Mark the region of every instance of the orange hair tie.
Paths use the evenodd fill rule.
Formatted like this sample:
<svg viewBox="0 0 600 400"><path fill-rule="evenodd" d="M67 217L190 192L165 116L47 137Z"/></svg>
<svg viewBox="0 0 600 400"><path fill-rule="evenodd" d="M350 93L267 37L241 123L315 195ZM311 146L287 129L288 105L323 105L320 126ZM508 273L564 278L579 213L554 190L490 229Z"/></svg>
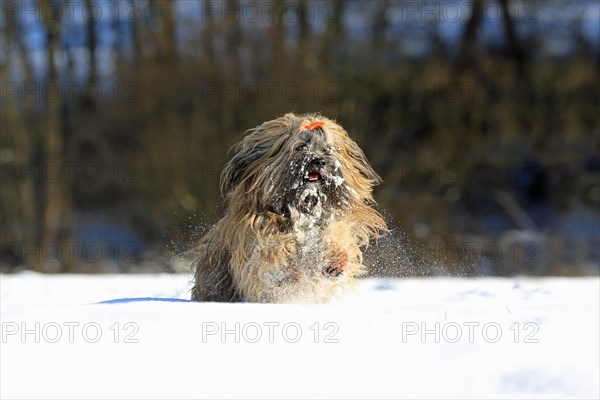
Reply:
<svg viewBox="0 0 600 400"><path fill-rule="evenodd" d="M314 130L323 126L324 126L324 122L320 121L318 121L305 126L305 129L310 130Z"/></svg>

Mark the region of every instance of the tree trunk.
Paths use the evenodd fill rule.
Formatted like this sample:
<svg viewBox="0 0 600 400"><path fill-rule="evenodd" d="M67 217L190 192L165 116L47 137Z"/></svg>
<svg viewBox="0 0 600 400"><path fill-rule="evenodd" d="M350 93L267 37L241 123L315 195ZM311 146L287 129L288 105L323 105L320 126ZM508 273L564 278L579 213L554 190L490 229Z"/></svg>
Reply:
<svg viewBox="0 0 600 400"><path fill-rule="evenodd" d="M325 36L321 43L320 59L322 68L329 68L335 75L335 72L332 64L336 61L343 62L343 49L339 47L345 42L341 38L343 27L344 1L340 0L335 0L331 3L326 3L333 6L333 14L326 12L327 15ZM335 57L339 58L337 61Z"/></svg>
<svg viewBox="0 0 600 400"><path fill-rule="evenodd" d="M175 63L176 58L176 43L175 24L173 18L173 9L175 2L168 0L163 0L158 3L158 7L160 12L160 16L162 31L159 37L159 56L164 63L169 64Z"/></svg>
<svg viewBox="0 0 600 400"><path fill-rule="evenodd" d="M139 9L137 16L131 23L133 24L131 32L132 32L132 39L134 58L134 68L138 71L142 71L143 67L144 54L143 51L143 36L142 29L144 29L142 19L143 21L143 9ZM137 10L135 7L137 7L135 0L130 0L130 8Z"/></svg>
<svg viewBox="0 0 600 400"><path fill-rule="evenodd" d="M92 17L94 12L94 8L91 0L86 0L85 5L87 12L88 17L86 22L87 36L87 45L90 56L89 67L87 81L88 84L95 84L97 80L97 68L96 57L97 37L95 29L96 27L96 23L95 18Z"/></svg>
<svg viewBox="0 0 600 400"><path fill-rule="evenodd" d="M510 12L509 1L507 0L499 0L504 14L503 23L505 33L510 55L513 60L518 78L524 78L525 74L526 53L519 42Z"/></svg>
<svg viewBox="0 0 600 400"><path fill-rule="evenodd" d="M203 55L208 64L209 63L211 67L214 67L214 57L215 57L213 45L213 41L215 32L214 25L213 16L208 10L209 7L213 6L213 1L205 1L202 8L202 12L206 12L207 14L201 15L200 19L203 23L199 26L203 27L202 34L202 47Z"/></svg>
<svg viewBox="0 0 600 400"><path fill-rule="evenodd" d="M374 53L372 59L378 64L382 64L384 60L384 52L387 47L386 44L386 33L388 25L386 15L388 11L389 5L387 0L377 3L377 8L372 28L372 50Z"/></svg>
<svg viewBox="0 0 600 400"><path fill-rule="evenodd" d="M285 48L285 38L286 38L283 20L280 7L276 7L273 24L270 31L270 41L272 45L272 49L271 70L276 80L279 82L284 78L287 64L287 60Z"/></svg>
<svg viewBox="0 0 600 400"><path fill-rule="evenodd" d="M21 235L4 238L3 242L7 239L15 241L24 251L17 251L17 262L36 264L34 260L20 259L35 249L37 243L35 235L35 224L37 220L35 202L34 179L25 178L19 175L13 188L16 200L17 210L12 209L7 212L5 223L9 232L19 232ZM27 129L18 106L20 100L16 98L5 102L5 109L6 133L12 140L14 156L13 160L16 167L31 170L32 136ZM4 46L6 53L0 68L0 81L7 83L10 82L9 60L14 57L13 42L20 51L24 49L23 37L18 20L14 14L8 13L6 22L2 30ZM33 70L25 52L19 51L19 57L23 75L23 82L31 83L33 78ZM20 226L22 229L13 229L14 225ZM29 104L23 104L23 108L28 108ZM6 190L10 189L5 186Z"/></svg>
<svg viewBox="0 0 600 400"><path fill-rule="evenodd" d="M476 36L481 22L483 10L483 0L474 0L472 4L472 8L470 17L465 26L462 36L461 46L458 57L455 63L456 69L460 72L470 68L477 68L474 64L476 58L475 57Z"/></svg>
<svg viewBox="0 0 600 400"><path fill-rule="evenodd" d="M303 74L310 62L311 55L309 54L311 50L310 47L310 29L308 20L309 16L308 4L305 0L301 0L298 5L299 9L299 42L297 48L297 55L296 59L297 61L294 66L299 76L303 76Z"/></svg>
<svg viewBox="0 0 600 400"><path fill-rule="evenodd" d="M63 233L65 213L64 206L65 197L62 179L52 176L44 178L46 189L43 231L42 238L42 256L49 256L48 260L42 260L42 269L47 272L60 270L63 266L56 263L50 264L50 256L48 252L59 247L62 233ZM61 119L62 97L57 95L57 98L47 102L47 115L45 129L45 138L46 166L47 171L56 170L63 171L63 140L61 128ZM49 90L59 89L60 85L55 57L59 46L60 34L60 19L56 16L42 13L44 25L47 31L46 60L48 74L46 86ZM40 8L44 9L50 2L45 0Z"/></svg>

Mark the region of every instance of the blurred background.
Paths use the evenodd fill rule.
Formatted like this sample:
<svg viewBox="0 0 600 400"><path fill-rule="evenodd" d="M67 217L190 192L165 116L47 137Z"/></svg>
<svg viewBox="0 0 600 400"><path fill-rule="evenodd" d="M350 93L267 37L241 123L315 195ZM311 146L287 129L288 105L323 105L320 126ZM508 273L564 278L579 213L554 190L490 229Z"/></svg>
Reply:
<svg viewBox="0 0 600 400"><path fill-rule="evenodd" d="M223 211L217 182L231 146L242 138L246 130L285 113L319 112L340 122L363 149L384 182L376 191L378 205L392 232L370 247L365 257L374 275L399 276L461 275L597 275L600 270L600 7L598 1L307 1L202 1L8 0L1 3L0 221L2 273L27 269L46 272L186 272L185 253Z"/></svg>

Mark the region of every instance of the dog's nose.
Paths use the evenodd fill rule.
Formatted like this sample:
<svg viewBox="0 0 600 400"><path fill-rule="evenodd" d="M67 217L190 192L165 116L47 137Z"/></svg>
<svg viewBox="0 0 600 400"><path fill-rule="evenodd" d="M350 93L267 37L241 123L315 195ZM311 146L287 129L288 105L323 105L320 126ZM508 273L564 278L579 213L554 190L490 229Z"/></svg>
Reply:
<svg viewBox="0 0 600 400"><path fill-rule="evenodd" d="M311 161L311 165L321 168L325 167L327 163L325 159L321 158L316 158Z"/></svg>

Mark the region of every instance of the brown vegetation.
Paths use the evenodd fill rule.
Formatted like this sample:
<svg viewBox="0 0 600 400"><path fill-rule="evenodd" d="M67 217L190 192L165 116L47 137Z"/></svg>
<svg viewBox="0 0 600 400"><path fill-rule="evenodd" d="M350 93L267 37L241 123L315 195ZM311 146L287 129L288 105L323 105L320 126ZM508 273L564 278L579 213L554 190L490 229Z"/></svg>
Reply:
<svg viewBox="0 0 600 400"><path fill-rule="evenodd" d="M152 249L154 255L169 254L168 243L175 242L181 250L192 243L200 225L217 221L221 205L217 179L231 147L248 129L287 112L320 112L341 122L366 153L384 183L375 195L382 213L404 234L393 236L375 258L383 273L397 275L438 273L442 270L479 275L491 259L490 273L578 273L598 261L598 208L600 200L600 98L598 41L586 39L582 21L574 20L558 35L569 44L569 51L556 57L546 49L554 42L546 37L555 27L538 19L521 32L517 27L532 4L542 11L544 2L477 1L456 27L462 32L455 41L442 32L444 18L392 21L390 12L399 2L284 2L267 14L263 8L256 23L236 0L222 2L198 2L198 14L182 16L172 1L118 2L116 10L102 9L109 21L86 18L83 24L43 12L37 25L18 8L20 2L3 3L2 38L2 104L1 121L2 179L0 219L3 267L21 264L40 271L99 271L99 264L82 263L80 257L63 257L57 262L48 262L50 244L85 240L78 236L84 220L92 217L135 230L140 246L136 260ZM479 251L482 243L512 243L513 236L519 245L535 244L541 268L525 269L520 259L509 269ZM33 27L44 34L44 68L38 69L26 35ZM504 13L491 25L497 34L491 40L482 33L486 22L485 6L494 3ZM596 224L595 230L569 231L572 214ZM83 60L67 43L84 36L88 57ZM477 257L464 263L465 237L478 244ZM358 7L366 33L346 17ZM67 6L62 2L38 0L38 10ZM61 179L50 179L52 165L63 167ZM122 256L116 263L123 269L134 270L137 263L124 264ZM284 4L294 4L295 18L284 12ZM50 88L61 87L63 96L53 98ZM513 7L522 7L523 14L510 17ZM88 0L81 6L89 11L97 4ZM515 233L531 232L530 243ZM79 84L69 97L68 82ZM109 33L114 36L110 44L100 39ZM426 49L410 53L411 46ZM440 264L440 270L423 267Z"/></svg>

